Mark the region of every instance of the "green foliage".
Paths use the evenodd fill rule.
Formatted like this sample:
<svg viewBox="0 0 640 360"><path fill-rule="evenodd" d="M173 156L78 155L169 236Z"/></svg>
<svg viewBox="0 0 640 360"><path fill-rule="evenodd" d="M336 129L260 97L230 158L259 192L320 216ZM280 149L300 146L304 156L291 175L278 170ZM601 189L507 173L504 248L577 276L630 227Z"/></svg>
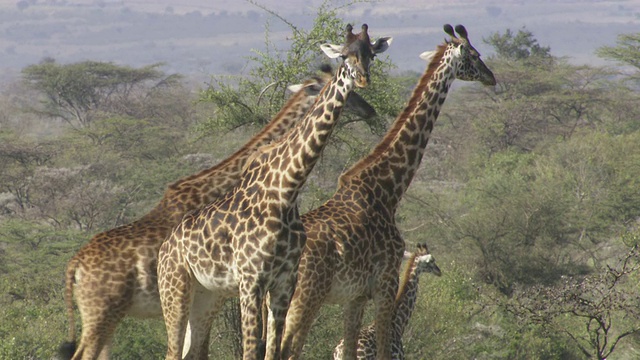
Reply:
<svg viewBox="0 0 640 360"><path fill-rule="evenodd" d="M474 135L478 136L481 142L487 144L487 150L491 153L511 148L523 151L532 151L557 138L566 139L574 135L578 130L586 127L613 128L632 127L628 120L618 119L608 117L612 109L622 103L617 96L622 95L622 91L615 90L617 85L610 80L614 73L606 69L572 65L560 60L541 66L530 66L520 62L510 62L502 60L497 60L489 64L500 77L497 93L483 93L478 101L491 101L493 105L479 113L473 123ZM634 95L626 94L622 96L631 102ZM628 115L633 116L635 110L629 109ZM609 88L613 91L601 91ZM615 110L620 114L620 108Z"/></svg>
<svg viewBox="0 0 640 360"><path fill-rule="evenodd" d="M63 304L63 272L66 262L77 249L83 235L79 232L54 230L49 226L39 222L14 219L0 222L0 339L0 359L14 359L33 358L37 359L52 358L66 331L66 319Z"/></svg>
<svg viewBox="0 0 640 360"><path fill-rule="evenodd" d="M404 340L407 358L464 359L584 359L590 335L582 319L568 313L554 318L553 326L542 325L538 319L525 321L497 304L511 300L526 286L556 287L569 277L592 276L609 265L627 248L638 245L637 220L640 215L640 127L637 89L616 80L616 70L572 65L556 58L527 31L512 32L494 34L487 42L500 51L487 62L499 79L497 90L468 86L453 90L441 115L422 167L396 216L408 244L426 240L444 273L441 278L427 277L421 282L420 299ZM334 6L324 2L309 29L294 25L268 9L263 9L291 29L290 48L280 50L271 42L268 23L264 51L251 55L248 77L212 79L212 86L201 93L197 106L213 108L211 119L195 131L195 135L208 134L193 141L198 114L187 92L153 66L136 69L92 62L68 65L46 62L25 69L24 76L39 91L64 86L63 95L76 102L79 116L91 121L81 126L71 105L42 91L50 115L65 116L76 129L63 128L56 132L32 134L17 125L27 116L14 110L0 116L0 339L0 359L51 358L68 331L63 302L63 275L67 260L96 232L131 221L153 206L169 183L225 158L256 131L251 125L263 125L284 103L286 85L300 82L325 59L317 46L325 41L340 43L345 23L338 15L347 4ZM340 171L369 151L386 125L399 112L418 75L409 72L392 77L393 63L387 59L375 63L372 83L362 94L382 115L367 123L346 112L301 196L301 210L314 208L331 196ZM165 352L166 337L162 320L125 319L114 339L114 358L161 358ZM327 359L342 335L342 308L329 305L322 310L305 347L306 359ZM236 335L220 316L211 332L210 359L234 359ZM616 47L604 48L601 55L628 65L637 39L630 37ZM629 334L614 350L618 358L636 358L640 337ZM634 270L619 288L622 295L634 294L640 274ZM638 322L629 313L611 318L616 328L634 327ZM365 324L371 321L371 311L366 312ZM87 78L74 77L86 70Z"/></svg>
<svg viewBox="0 0 640 360"><path fill-rule="evenodd" d="M524 154L504 151L492 156L481 171L476 170L476 178L468 181L463 191L460 206L464 211L464 216L453 222L459 237L469 240L479 251L479 272L487 282L494 284L507 293L514 282L531 284L552 282L563 274L582 273L584 265L575 262L577 257L569 255L596 244L606 242L610 236L613 224L624 224L635 219L640 212L636 178L640 176L637 155L637 133L626 136L615 136L593 133L576 135L570 141L559 143L539 154Z"/></svg>
<svg viewBox="0 0 640 360"><path fill-rule="evenodd" d="M233 78L213 78L211 86L201 93L200 100L214 103L216 107L215 113L208 122L201 126L200 130L206 133L217 131L221 128L231 129L248 124L263 125L282 108L285 101L287 86L303 82L310 74L314 74L322 63L327 61L319 46L327 42L341 44L346 23L337 16L340 10L357 2L331 7L331 1L326 1L318 8L310 30L297 26L270 9L257 5L274 17L288 26L291 32L289 49L278 49L270 39L269 23L267 23L265 33L265 51L253 50L254 54L248 57L249 63L249 76ZM399 112L403 99L399 97L401 86L388 75L395 67L388 57L376 61L372 68L371 85L360 94L374 106L379 116L368 119L360 119L346 111L342 114L339 127L357 121L365 121L368 127L375 133L381 133L385 126L386 117L394 117Z"/></svg>
<svg viewBox="0 0 640 360"><path fill-rule="evenodd" d="M551 360L555 359L572 360L585 359L568 340L557 333L550 331L543 326L534 323L530 323L520 328L516 328L510 331L508 336L509 338L505 359L540 360Z"/></svg>
<svg viewBox="0 0 640 360"><path fill-rule="evenodd" d="M414 313L403 338L404 349L406 357L410 359L432 358L443 359L458 359L468 357L471 353L470 344L467 337L471 335L472 330L470 325L475 312L479 310L474 303L478 298L477 286L470 275L468 269L453 261L446 263L439 261L439 265L443 273L441 277L437 277L426 274L421 277L418 299ZM442 261L444 258L435 256Z"/></svg>
<svg viewBox="0 0 640 360"><path fill-rule="evenodd" d="M337 345L343 334L343 326L342 307L337 305L325 305L322 308L310 332L303 350L304 359L315 360L331 359L334 347ZM369 320L365 320L365 324Z"/></svg>
<svg viewBox="0 0 640 360"><path fill-rule="evenodd" d="M633 33L629 34L620 34L617 39L617 46L604 46L596 50L596 54L602 58L615 61L635 68L636 73L630 77L636 80L640 80L640 33Z"/></svg>
<svg viewBox="0 0 640 360"><path fill-rule="evenodd" d="M513 34L511 30L507 29L504 34L494 33L487 39L483 39L484 42L494 47L497 56L504 59L520 61L527 60L535 61L551 59L550 51L550 47L541 47L531 32L523 28L519 30L517 34Z"/></svg>
<svg viewBox="0 0 640 360"><path fill-rule="evenodd" d="M637 304L640 299L635 290L636 279L640 268L640 254L635 246L626 251L618 254L605 267L596 269L593 274L582 277L567 277L562 282L552 286L539 286L525 287L516 292L512 298L499 301L500 306L520 320L521 328L526 328L535 323L547 330L564 336L586 356L597 359L604 359L609 357L617 347L627 340L629 336L640 333L640 313L637 309Z"/></svg>
<svg viewBox="0 0 640 360"><path fill-rule="evenodd" d="M36 304L22 300L18 300L12 303L0 306L0 349L0 359L52 359L56 354L56 349L63 340L62 336L66 333L66 313L60 302L53 304Z"/></svg>
<svg viewBox="0 0 640 360"><path fill-rule="evenodd" d="M163 64L152 64L139 69L102 62L88 61L64 65L58 64L49 58L42 63L25 67L22 72L24 81L44 96L43 108L37 111L51 118L62 118L71 125L78 128L88 128L101 111L110 111L115 110L110 106L120 106L127 101L139 87L148 82L155 82L153 87L172 86L179 80L177 76L166 76L157 69Z"/></svg>
<svg viewBox="0 0 640 360"><path fill-rule="evenodd" d="M123 359L130 358L133 354L137 354L140 358L153 359L158 359L163 358L166 352L166 340L167 340L165 327L162 319L145 319L145 320L130 318L125 318L118 327L115 335L118 340L114 344L112 351L111 358L116 359Z"/></svg>

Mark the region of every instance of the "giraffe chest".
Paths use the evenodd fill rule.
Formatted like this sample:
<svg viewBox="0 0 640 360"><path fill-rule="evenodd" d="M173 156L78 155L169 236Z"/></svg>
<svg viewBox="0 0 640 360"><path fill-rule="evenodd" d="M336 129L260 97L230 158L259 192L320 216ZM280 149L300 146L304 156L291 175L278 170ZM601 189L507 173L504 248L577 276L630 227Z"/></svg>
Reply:
<svg viewBox="0 0 640 360"><path fill-rule="evenodd" d="M237 296L240 283L249 279L251 281L266 280L268 283L282 274L292 272L301 252L304 235L303 231L295 231L286 227L272 232L259 232L250 235L234 236L222 246L223 241L213 241L213 245L205 242L205 246L196 251L188 251L187 258L192 274L201 285L209 290L218 292L226 296Z"/></svg>
<svg viewBox="0 0 640 360"><path fill-rule="evenodd" d="M240 273L237 262L234 260L228 263L224 262L213 263L211 267L196 263L190 266L192 273L198 282L205 288L209 290L214 290L223 296L237 296L240 277Z"/></svg>

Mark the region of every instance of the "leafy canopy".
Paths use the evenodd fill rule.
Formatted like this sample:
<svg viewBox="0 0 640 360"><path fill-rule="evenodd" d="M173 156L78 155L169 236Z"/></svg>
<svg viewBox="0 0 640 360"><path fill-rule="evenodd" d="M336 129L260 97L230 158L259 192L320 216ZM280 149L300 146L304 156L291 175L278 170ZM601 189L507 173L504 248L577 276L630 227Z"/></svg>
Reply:
<svg viewBox="0 0 640 360"><path fill-rule="evenodd" d="M110 63L91 61L87 61L69 64L57 64L54 59L47 58L39 64L29 66L23 69L22 73L24 81L31 87L41 93L44 97L42 108L32 110L52 118L61 118L75 128L80 129L89 127L99 112L112 112L123 103L127 101L140 86L149 82L153 82L152 87L174 84L178 76L167 76L157 68L163 64L159 63L150 65L137 69L127 66L121 66Z"/></svg>
<svg viewBox="0 0 640 360"><path fill-rule="evenodd" d="M216 107L214 115L201 129L204 133L217 132L221 127L230 129L249 124L263 125L283 107L287 93L287 86L301 82L311 74L315 73L321 64L328 60L320 49L320 45L327 42L339 44L343 42L344 30L347 23L337 15L343 9L361 1L356 1L334 7L326 0L318 9L310 29L306 29L293 23L274 11L254 2L251 2L271 15L275 19L287 25L291 32L289 49L280 49L270 38L270 23L267 22L265 32L265 50L252 50L253 55L249 56L249 76L231 77L213 76L211 86L201 94L201 101L213 103ZM369 127L379 134L385 127L385 116L395 117L404 99L400 97L401 86L388 75L394 66L388 58L383 57L378 59L372 69L372 84L360 94L370 103L374 105L379 116L366 120L357 118L347 112L343 113L340 126L356 121L364 120Z"/></svg>

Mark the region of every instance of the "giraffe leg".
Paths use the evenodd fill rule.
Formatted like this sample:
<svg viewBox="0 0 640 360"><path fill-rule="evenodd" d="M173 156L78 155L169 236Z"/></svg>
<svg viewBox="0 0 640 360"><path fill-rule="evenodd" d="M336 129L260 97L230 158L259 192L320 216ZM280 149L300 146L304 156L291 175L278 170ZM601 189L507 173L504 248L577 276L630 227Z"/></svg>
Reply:
<svg viewBox="0 0 640 360"><path fill-rule="evenodd" d="M395 297L397 290L397 276L393 278L387 278L380 283L385 284L385 288L380 288L374 293L375 317L377 351L376 360L390 360L392 357L391 344Z"/></svg>
<svg viewBox="0 0 640 360"><path fill-rule="evenodd" d="M367 301L366 297L360 297L344 305L344 335L343 360L356 360L357 356L357 341L361 326L364 309Z"/></svg>
<svg viewBox="0 0 640 360"><path fill-rule="evenodd" d="M109 357L112 345L113 340L113 336L111 336L103 347L99 355L98 360L109 360Z"/></svg>
<svg viewBox="0 0 640 360"><path fill-rule="evenodd" d="M77 350L72 358L73 360L88 359L108 359L112 340L117 324L121 321L123 316L120 316L113 314L113 316L105 316L98 320L90 323L83 324L81 339Z"/></svg>
<svg viewBox="0 0 640 360"><path fill-rule="evenodd" d="M243 360L255 360L264 358L262 343L262 324L259 320L264 291L259 286L257 279L253 278L246 278L242 280L240 288L240 298L243 341Z"/></svg>
<svg viewBox="0 0 640 360"><path fill-rule="evenodd" d="M275 331L275 323L273 314L270 305L270 293L267 293L263 301L262 311L263 331L262 335L262 339L266 347L265 352L265 360L276 360L276 353L280 352L280 344L275 341L276 336Z"/></svg>
<svg viewBox="0 0 640 360"><path fill-rule="evenodd" d="M100 358L108 358L112 339L117 326L123 318L125 313L125 309L130 302L130 297L126 296L126 292L123 287L110 286L106 289L102 289L99 285L83 283L76 287L77 291L76 295L78 307L83 320L81 337L76 351L72 358L73 360L82 359L87 359L94 360ZM113 297L106 298L102 295L104 290L108 290ZM119 303L108 303L111 298L121 299ZM82 289L92 289L89 291Z"/></svg>
<svg viewBox="0 0 640 360"><path fill-rule="evenodd" d="M158 274L158 282L161 302L167 333L167 349L166 360L180 360L187 326L189 318L189 313L193 296L193 279L188 266L179 255L175 245L175 240L171 238L162 245L159 253Z"/></svg>
<svg viewBox="0 0 640 360"><path fill-rule="evenodd" d="M265 359L279 359L282 357L281 352L281 345L285 320L289 307L295 286L295 282L296 278L294 273L289 279L275 289L271 290L268 295L269 299L269 311L267 337L267 348L270 350Z"/></svg>
<svg viewBox="0 0 640 360"><path fill-rule="evenodd" d="M305 281L304 285L298 284L296 288L286 317L286 321L281 349L283 359L298 359L301 357L304 344L319 311L328 292L328 286L311 286ZM305 280L314 280L311 278L305 277Z"/></svg>
<svg viewBox="0 0 640 360"><path fill-rule="evenodd" d="M206 290L200 284L195 284L196 289L194 293L194 297L189 315L189 320L186 331L182 354L183 358L187 358L202 360L208 359L208 354L211 326L216 315L224 304L225 298L217 296L213 293Z"/></svg>

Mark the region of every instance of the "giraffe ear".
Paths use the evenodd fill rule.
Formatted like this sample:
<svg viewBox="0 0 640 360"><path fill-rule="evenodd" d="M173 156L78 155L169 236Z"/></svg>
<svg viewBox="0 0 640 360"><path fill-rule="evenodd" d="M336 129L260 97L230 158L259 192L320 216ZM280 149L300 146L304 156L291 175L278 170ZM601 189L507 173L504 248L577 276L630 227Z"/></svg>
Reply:
<svg viewBox="0 0 640 360"><path fill-rule="evenodd" d="M430 62L436 53L436 51L425 51L419 55L420 58L428 62Z"/></svg>
<svg viewBox="0 0 640 360"><path fill-rule="evenodd" d="M378 39L373 43L372 44L373 51L376 55L377 54L384 52L388 49L392 42L393 38L391 37L383 37Z"/></svg>
<svg viewBox="0 0 640 360"><path fill-rule="evenodd" d="M305 87L305 85L303 84L292 84L287 87L288 90L294 93L296 93Z"/></svg>
<svg viewBox="0 0 640 360"><path fill-rule="evenodd" d="M403 256L403 260L408 260L412 255L412 253L410 252L405 250Z"/></svg>
<svg viewBox="0 0 640 360"><path fill-rule="evenodd" d="M321 47L322 51L330 58L334 59L339 57L343 55L342 54L343 46L339 45L330 44L326 43L327 44L322 44Z"/></svg>

